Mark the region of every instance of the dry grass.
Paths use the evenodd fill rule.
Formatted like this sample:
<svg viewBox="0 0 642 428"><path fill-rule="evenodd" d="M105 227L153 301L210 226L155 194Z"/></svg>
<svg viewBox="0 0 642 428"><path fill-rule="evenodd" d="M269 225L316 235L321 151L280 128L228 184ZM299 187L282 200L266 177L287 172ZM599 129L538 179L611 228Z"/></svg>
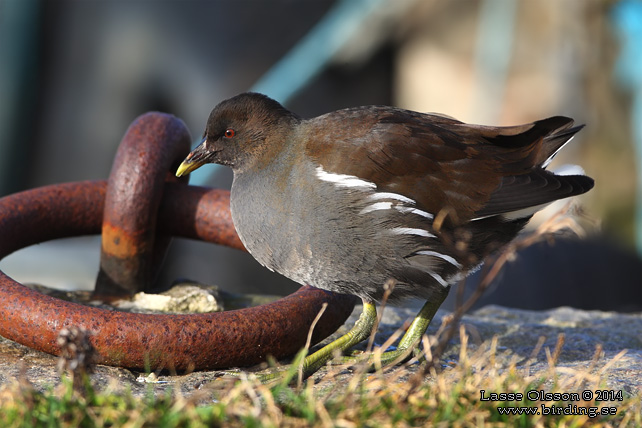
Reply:
<svg viewBox="0 0 642 428"><path fill-rule="evenodd" d="M460 328L461 351L457 365L440 371L433 365L428 371L428 379L420 383L403 381L408 374L404 368L366 373L364 367L357 367L349 382L338 383L339 368L331 369L318 384L308 380L298 388L290 386L288 380L297 376L296 367L290 371L290 378L270 386L262 384L250 375L233 382L216 382L188 397L175 394L159 398L137 399L126 393L99 392L89 387L82 393L74 391L71 380L43 394L24 381L5 386L0 391L0 427L67 426L97 427L112 426L135 427L153 426L174 427L237 426L285 427L428 426L518 426L525 427L642 426L640 396L622 397L622 401L581 400L577 402L545 401L494 402L480 400L480 391L518 393L542 389L553 394L601 390L605 385L604 371L620 356L599 365L597 358L589 369L575 371L555 367L555 356L560 349L548 350L549 368L545 373L529 374L528 367L517 368L514 362L504 367L496 362L496 341L492 341L469 354L465 330ZM497 408L504 406L563 408L569 405L600 410L606 407L616 407L617 414L613 416L563 415L501 415Z"/></svg>

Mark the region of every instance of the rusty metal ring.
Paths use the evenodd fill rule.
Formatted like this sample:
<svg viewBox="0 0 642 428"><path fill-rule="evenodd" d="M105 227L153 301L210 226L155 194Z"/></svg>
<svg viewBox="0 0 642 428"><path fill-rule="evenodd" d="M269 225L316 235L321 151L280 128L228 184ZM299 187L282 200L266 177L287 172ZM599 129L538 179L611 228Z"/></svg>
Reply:
<svg viewBox="0 0 642 428"><path fill-rule="evenodd" d="M139 369L198 370L250 365L264 360L267 354L279 358L291 355L304 345L309 328L324 301L329 304L314 331L313 342L318 342L336 330L350 314L355 302L354 298L307 287L273 303L252 308L208 314L178 315L133 314L90 307L53 298L27 288L0 271L0 335L29 347L56 355L60 352L55 340L61 328L74 326L83 327L92 332L91 341L98 354L97 363ZM46 240L100 233L106 190L106 181L61 184L39 188L4 197L0 201L0 259L17 250ZM229 216L229 192L167 183L158 216L158 228L161 233L240 247ZM191 220L177 223L176 218Z"/></svg>
<svg viewBox="0 0 642 428"><path fill-rule="evenodd" d="M178 182L186 186L189 180L176 178L174 171L190 150L191 138L188 130L183 121L172 115L156 112L149 112L138 117L129 127L118 148L109 177L103 217L100 268L96 282L95 294L101 296L133 294L139 291L150 291L172 238L156 233L157 216L163 193L165 182Z"/></svg>

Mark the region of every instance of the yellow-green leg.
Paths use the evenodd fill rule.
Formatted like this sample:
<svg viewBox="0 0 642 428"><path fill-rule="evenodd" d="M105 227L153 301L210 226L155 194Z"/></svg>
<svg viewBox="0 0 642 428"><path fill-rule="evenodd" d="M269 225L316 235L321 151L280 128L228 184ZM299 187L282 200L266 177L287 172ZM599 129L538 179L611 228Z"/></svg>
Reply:
<svg viewBox="0 0 642 428"><path fill-rule="evenodd" d="M384 366L398 359L408 357L414 351L442 303L448 295L449 287L447 288L441 288L430 300L425 303L415 318L406 332L401 339L396 350L385 352L381 354L381 365Z"/></svg>
<svg viewBox="0 0 642 428"><path fill-rule="evenodd" d="M343 352L348 350L353 346L367 339L370 335L374 327L377 318L376 307L373 303L364 301L362 313L356 323L347 333L305 358L303 362L303 376L306 377L320 369L323 365L332 358L336 350Z"/></svg>
<svg viewBox="0 0 642 428"><path fill-rule="evenodd" d="M364 301L362 313L356 323L347 333L323 347L317 351L303 359L302 366L302 376L305 378L316 372L332 358L336 350L342 352L346 351L353 346L367 339L370 335L373 329L377 319L376 306L371 302ZM262 383L266 383L284 378L286 372L290 369L285 367L255 374ZM227 375L237 377L241 371L231 371L227 370L220 373Z"/></svg>
<svg viewBox="0 0 642 428"><path fill-rule="evenodd" d="M371 334L377 319L376 306L371 302L364 301L362 313L356 323L347 333L310 355L304 358L302 366L302 376L306 378L320 369L333 357L336 350L344 352L359 343L367 339ZM425 303L400 341L396 350L382 353L380 359L382 367L399 359L409 356L416 347L436 313L448 294L448 288L443 288L436 293L431 300ZM281 378L287 369L283 368L273 372L256 374L262 382L267 382ZM239 374L227 370L225 373L234 376Z"/></svg>
<svg viewBox="0 0 642 428"><path fill-rule="evenodd" d="M372 331L377 317L376 308L373 303L364 302L363 312L353 328L347 333L306 358L303 363L303 377L309 376L319 369L332 358L335 350L346 351L353 346L368 338ZM380 359L382 367L395 361L409 356L414 351L442 303L448 295L449 288L440 288L429 301L425 303L398 344L397 349L382 353Z"/></svg>

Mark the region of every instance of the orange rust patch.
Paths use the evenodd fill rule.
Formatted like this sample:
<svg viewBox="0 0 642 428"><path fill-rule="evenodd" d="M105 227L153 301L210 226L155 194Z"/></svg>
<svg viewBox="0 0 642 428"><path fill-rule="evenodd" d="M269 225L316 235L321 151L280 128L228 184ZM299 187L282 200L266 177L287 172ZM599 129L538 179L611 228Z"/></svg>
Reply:
<svg viewBox="0 0 642 428"><path fill-rule="evenodd" d="M102 226L102 252L120 258L130 258L139 255L143 250L140 237L134 236L126 232L121 228L112 225L105 222Z"/></svg>

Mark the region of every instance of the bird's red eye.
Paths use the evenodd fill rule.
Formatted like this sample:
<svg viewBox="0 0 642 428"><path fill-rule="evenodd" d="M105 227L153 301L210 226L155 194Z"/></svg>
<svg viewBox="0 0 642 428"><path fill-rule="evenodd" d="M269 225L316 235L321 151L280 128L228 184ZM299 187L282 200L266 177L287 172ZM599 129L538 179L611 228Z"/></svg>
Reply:
<svg viewBox="0 0 642 428"><path fill-rule="evenodd" d="M230 128L225 131L224 135L226 138L230 138L234 137L235 133L235 130Z"/></svg>

